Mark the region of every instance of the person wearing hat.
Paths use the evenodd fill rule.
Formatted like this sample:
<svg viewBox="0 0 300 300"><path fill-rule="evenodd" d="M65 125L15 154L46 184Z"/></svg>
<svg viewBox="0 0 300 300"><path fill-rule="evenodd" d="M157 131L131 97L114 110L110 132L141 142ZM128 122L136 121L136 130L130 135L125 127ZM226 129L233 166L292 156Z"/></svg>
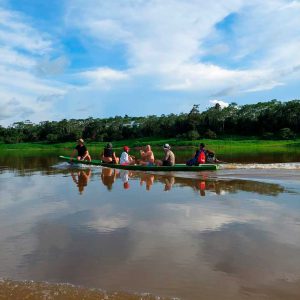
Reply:
<svg viewBox="0 0 300 300"><path fill-rule="evenodd" d="M80 160L84 160L91 161L91 157L85 145L84 144L84 140L81 138L77 140L77 145L74 149L71 155L71 161L77 152L77 159Z"/></svg>
<svg viewBox="0 0 300 300"><path fill-rule="evenodd" d="M130 165L135 163L135 158L127 153L131 150L130 149L128 146L124 146L123 149L124 150L121 155L120 158L120 164L123 165Z"/></svg>
<svg viewBox="0 0 300 300"><path fill-rule="evenodd" d="M115 154L115 153L112 148L112 143L108 143L104 149L104 150L101 154L101 160L106 163L117 164L119 163L119 159Z"/></svg>
<svg viewBox="0 0 300 300"><path fill-rule="evenodd" d="M163 149L165 154L162 160L161 161L157 161L156 164L160 166L173 166L175 163L175 157L174 153L170 150L171 148L169 144L164 144Z"/></svg>

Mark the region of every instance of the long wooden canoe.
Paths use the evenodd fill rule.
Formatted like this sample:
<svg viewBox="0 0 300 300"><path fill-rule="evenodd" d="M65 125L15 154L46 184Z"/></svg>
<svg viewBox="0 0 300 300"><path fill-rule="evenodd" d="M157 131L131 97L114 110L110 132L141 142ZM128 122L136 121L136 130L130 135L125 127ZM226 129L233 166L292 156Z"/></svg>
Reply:
<svg viewBox="0 0 300 300"><path fill-rule="evenodd" d="M184 164L176 164L173 166L157 166L153 165L153 166L131 165L124 165L114 164L104 163L100 160L98 160L84 161L73 158L72 163L80 164L93 165L100 165L100 166L113 168L129 170L148 171L196 171L215 170L219 169L217 164L202 164L198 166L187 166ZM64 160L69 161L72 159L68 156L60 156L58 157Z"/></svg>

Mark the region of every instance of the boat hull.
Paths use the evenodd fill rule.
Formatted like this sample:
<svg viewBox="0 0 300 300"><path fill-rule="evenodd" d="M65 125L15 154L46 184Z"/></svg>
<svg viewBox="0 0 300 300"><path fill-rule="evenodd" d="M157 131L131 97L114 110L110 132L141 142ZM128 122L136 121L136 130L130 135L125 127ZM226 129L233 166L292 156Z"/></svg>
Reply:
<svg viewBox="0 0 300 300"><path fill-rule="evenodd" d="M198 166L188 166L184 164L176 164L173 166L158 166L152 165L154 166L132 165L124 165L114 164L104 163L100 160L96 160L86 161L78 160L73 158L72 163L82 164L89 165L97 165L105 167L120 169L130 170L145 171L192 171L194 172L210 170L217 170L219 165L215 164L201 164ZM59 156L59 157L64 160L69 161L72 159L68 156Z"/></svg>

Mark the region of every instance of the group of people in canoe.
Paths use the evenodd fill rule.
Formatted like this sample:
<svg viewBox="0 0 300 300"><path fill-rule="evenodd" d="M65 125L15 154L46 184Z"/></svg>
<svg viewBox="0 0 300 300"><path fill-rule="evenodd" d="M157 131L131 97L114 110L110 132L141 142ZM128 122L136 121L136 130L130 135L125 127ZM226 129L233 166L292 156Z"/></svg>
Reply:
<svg viewBox="0 0 300 300"><path fill-rule="evenodd" d="M131 155L129 155L130 148L127 146L123 146L123 151L119 159L115 153L112 149L112 144L108 143L104 149L101 155L101 160L106 163L118 164L123 165L132 165L137 164L147 166L159 165L160 166L173 166L175 163L175 156L171 149L170 145L166 144L163 146L164 154L163 158L160 160L155 160L154 154L152 150L150 145L148 145L143 149L140 150L140 158L138 159Z"/></svg>
<svg viewBox="0 0 300 300"><path fill-rule="evenodd" d="M148 145L143 149L140 150L140 158L137 158L129 154L130 149L128 146L124 146L120 157L118 157L113 149L112 143L107 143L101 154L101 159L104 163L111 164L129 165L133 165L137 164L147 166L171 166L175 165L175 155L171 149L171 146L168 144L164 144L163 147L164 154L161 160L155 160L154 154L152 150L150 145ZM205 149L205 145L201 143L194 156L194 157L187 161L185 165L192 166L207 163L215 163L220 162L215 158L215 154L212 151ZM77 144L73 151L71 155L71 160L77 153L77 159L91 161L91 156L87 148L84 143L84 141L81 137L77 142Z"/></svg>

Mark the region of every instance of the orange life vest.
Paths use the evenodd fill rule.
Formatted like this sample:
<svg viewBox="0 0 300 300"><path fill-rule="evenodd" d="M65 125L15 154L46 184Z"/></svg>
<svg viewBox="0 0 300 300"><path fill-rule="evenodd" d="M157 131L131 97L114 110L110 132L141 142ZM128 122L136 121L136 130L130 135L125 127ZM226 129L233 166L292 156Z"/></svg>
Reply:
<svg viewBox="0 0 300 300"><path fill-rule="evenodd" d="M196 161L200 164L204 164L206 161L206 156L204 151L201 151L198 157L198 161Z"/></svg>

